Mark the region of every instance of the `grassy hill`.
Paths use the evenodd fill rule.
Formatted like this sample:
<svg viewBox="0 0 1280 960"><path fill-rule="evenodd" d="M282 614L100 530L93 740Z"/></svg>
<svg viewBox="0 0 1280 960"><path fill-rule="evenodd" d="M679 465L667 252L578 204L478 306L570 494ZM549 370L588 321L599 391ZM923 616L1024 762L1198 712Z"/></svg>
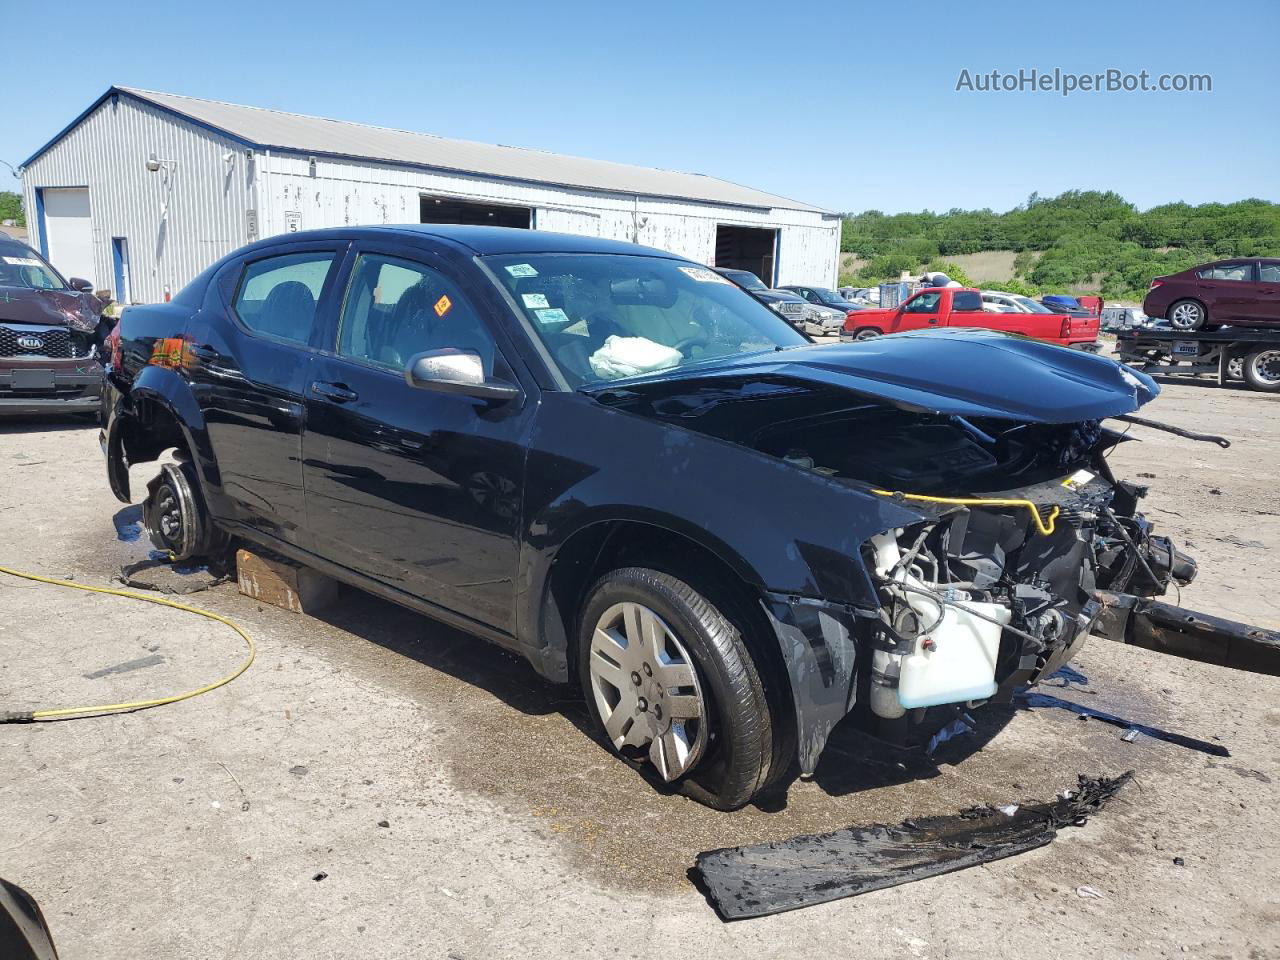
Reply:
<svg viewBox="0 0 1280 960"><path fill-rule="evenodd" d="M888 215L874 210L845 216L842 235L842 283L868 284L897 278L903 270L916 272L926 267L946 272L961 281L1028 292L1102 292L1108 299L1140 299L1152 277L1177 271L1203 261L1236 256L1280 256L1280 204L1251 199L1229 204L1167 204L1142 211L1113 192L1069 191L1051 199L1033 194L1025 204L1006 212L955 209L941 214L929 212Z"/></svg>

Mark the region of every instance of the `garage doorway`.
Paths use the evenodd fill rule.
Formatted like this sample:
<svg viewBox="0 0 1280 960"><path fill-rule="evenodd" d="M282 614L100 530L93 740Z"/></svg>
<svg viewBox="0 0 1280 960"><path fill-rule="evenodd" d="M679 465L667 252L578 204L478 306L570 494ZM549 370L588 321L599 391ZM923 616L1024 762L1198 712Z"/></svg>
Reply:
<svg viewBox="0 0 1280 960"><path fill-rule="evenodd" d="M44 188L40 190L42 221L40 225L42 253L65 278L75 277L89 280L96 288L102 286L95 275L94 256L88 187L75 188Z"/></svg>
<svg viewBox="0 0 1280 960"><path fill-rule="evenodd" d="M421 200L420 221L424 223L494 226L527 229L532 228L532 209L525 207L485 203L422 195Z"/></svg>
<svg viewBox="0 0 1280 960"><path fill-rule="evenodd" d="M767 286L772 287L776 281L775 266L777 239L777 230L723 225L717 225L714 266L749 271L759 277Z"/></svg>

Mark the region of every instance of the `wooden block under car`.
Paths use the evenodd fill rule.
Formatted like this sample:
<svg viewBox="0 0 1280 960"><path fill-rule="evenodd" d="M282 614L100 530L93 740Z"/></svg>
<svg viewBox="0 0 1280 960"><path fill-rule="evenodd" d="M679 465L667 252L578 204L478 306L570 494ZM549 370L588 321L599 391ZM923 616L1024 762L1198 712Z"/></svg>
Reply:
<svg viewBox="0 0 1280 960"><path fill-rule="evenodd" d="M304 566L285 559L256 553L242 548L236 552L237 575L239 591L244 595L296 613L312 614L324 608L336 599L338 585L336 581Z"/></svg>

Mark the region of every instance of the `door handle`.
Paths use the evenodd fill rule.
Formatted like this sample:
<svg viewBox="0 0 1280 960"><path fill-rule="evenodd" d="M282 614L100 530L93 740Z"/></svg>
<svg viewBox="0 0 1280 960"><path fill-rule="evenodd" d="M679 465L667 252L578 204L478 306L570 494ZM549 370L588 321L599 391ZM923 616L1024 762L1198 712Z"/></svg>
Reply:
<svg viewBox="0 0 1280 960"><path fill-rule="evenodd" d="M937 318L931 318L926 321L930 324L936 324L939 322Z"/></svg>
<svg viewBox="0 0 1280 960"><path fill-rule="evenodd" d="M311 385L311 391L315 394L337 403L344 403L358 400L358 394L342 384L322 381L314 381Z"/></svg>

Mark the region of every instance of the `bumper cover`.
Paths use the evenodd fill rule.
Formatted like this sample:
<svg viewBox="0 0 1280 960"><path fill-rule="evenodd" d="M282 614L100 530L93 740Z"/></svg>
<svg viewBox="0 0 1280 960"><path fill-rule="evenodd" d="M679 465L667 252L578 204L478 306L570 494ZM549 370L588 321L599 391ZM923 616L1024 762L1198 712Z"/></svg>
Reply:
<svg viewBox="0 0 1280 960"><path fill-rule="evenodd" d="M101 367L94 363L81 365L68 372L53 370L51 379L33 386L30 373L37 372L20 369L0 369L0 415L94 412L98 410L104 377Z"/></svg>

